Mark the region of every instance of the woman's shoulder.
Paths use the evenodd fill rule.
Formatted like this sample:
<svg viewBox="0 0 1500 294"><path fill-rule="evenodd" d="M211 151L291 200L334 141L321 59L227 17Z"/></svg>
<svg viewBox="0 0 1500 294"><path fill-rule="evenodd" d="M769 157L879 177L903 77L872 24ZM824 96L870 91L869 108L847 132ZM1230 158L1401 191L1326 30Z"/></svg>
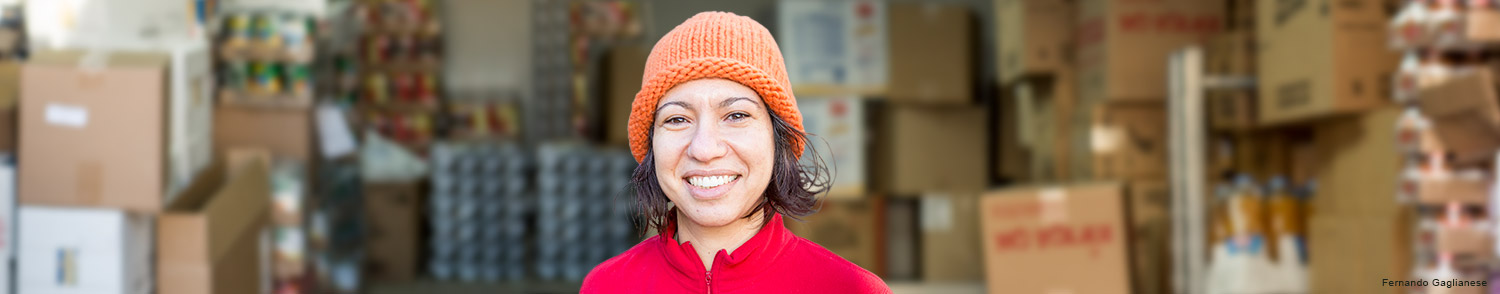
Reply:
<svg viewBox="0 0 1500 294"><path fill-rule="evenodd" d="M792 250L793 260L798 263L797 267L809 272L816 273L820 280L836 284L842 289L864 289L859 293L886 293L890 291L885 282L875 274L864 268L851 262L816 243L796 235L793 241L795 245Z"/></svg>
<svg viewBox="0 0 1500 294"><path fill-rule="evenodd" d="M583 285L586 290L590 285L605 286L612 285L634 280L637 275L650 275L649 268L661 265L665 263L658 251L661 244L660 236L653 236L639 243L628 250L605 261L594 267L585 278Z"/></svg>

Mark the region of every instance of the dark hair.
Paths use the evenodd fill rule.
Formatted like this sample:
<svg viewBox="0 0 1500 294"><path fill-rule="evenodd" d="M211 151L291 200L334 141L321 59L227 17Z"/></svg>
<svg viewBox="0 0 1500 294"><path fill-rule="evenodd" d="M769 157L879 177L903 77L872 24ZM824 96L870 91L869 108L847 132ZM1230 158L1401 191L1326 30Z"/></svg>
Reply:
<svg viewBox="0 0 1500 294"><path fill-rule="evenodd" d="M827 191L832 179L821 157L809 142L807 133L793 127L773 112L768 112L771 119L775 152L771 178L756 207L742 218L749 218L759 213L768 221L776 212L797 220L816 211L816 196ZM632 174L631 185L642 216L644 228L652 228L659 232L665 232L675 211L658 182L653 153L648 151ZM798 156L792 150L798 143L806 149L806 165L799 161ZM652 142L653 131L648 133L647 142Z"/></svg>

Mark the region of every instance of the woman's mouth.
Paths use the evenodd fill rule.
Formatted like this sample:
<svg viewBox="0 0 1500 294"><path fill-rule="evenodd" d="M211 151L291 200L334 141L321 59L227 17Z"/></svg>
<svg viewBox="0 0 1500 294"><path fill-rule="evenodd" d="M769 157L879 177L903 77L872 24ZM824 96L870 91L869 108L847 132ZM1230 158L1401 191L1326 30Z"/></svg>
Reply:
<svg viewBox="0 0 1500 294"><path fill-rule="evenodd" d="M693 176L683 178L688 184L689 191L695 198L704 199L713 199L725 195L731 185L736 182L740 175L735 174L731 175Z"/></svg>

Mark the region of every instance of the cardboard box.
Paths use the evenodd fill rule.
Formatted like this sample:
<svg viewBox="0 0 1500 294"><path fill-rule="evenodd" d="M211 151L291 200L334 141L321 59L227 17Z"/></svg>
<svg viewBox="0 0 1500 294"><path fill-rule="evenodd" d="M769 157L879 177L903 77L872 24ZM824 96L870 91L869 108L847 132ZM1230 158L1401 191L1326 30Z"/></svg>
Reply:
<svg viewBox="0 0 1500 294"><path fill-rule="evenodd" d="M1223 91L1211 91L1205 94L1208 106L1210 124L1213 129L1225 131L1248 130L1255 128L1258 121L1256 114L1257 100L1253 91L1241 90L1227 90Z"/></svg>
<svg viewBox="0 0 1500 294"><path fill-rule="evenodd" d="M1397 141L1393 129L1402 112L1400 107L1388 106L1355 116L1325 122L1315 126L1313 136L1318 162L1310 163L1319 167L1305 168L1317 171L1314 177L1318 182L1318 189L1310 201L1317 215L1358 216L1390 216L1402 209L1397 200L1398 185L1404 162L1402 155L1392 144Z"/></svg>
<svg viewBox="0 0 1500 294"><path fill-rule="evenodd" d="M104 293L137 294L153 293L152 249L153 231L152 218L148 215L116 209L88 208L70 208L30 205L22 205L18 212L19 228L18 232L17 293L52 293L65 294Z"/></svg>
<svg viewBox="0 0 1500 294"><path fill-rule="evenodd" d="M1001 85L1010 85L1025 77L1050 74L1066 70L1071 66L1073 27L1075 8L1072 1L1044 0L996 0L994 4L997 27L995 28L998 51L997 58Z"/></svg>
<svg viewBox="0 0 1500 294"><path fill-rule="evenodd" d="M1444 177L1425 177L1416 181L1417 201L1422 204L1437 205L1445 205L1451 202L1456 202L1465 204L1486 205L1490 199L1490 188L1494 186L1494 181L1490 179L1454 176L1446 176Z"/></svg>
<svg viewBox="0 0 1500 294"><path fill-rule="evenodd" d="M418 258L421 240L420 229L422 222L420 215L421 191L419 183L367 183L363 186L366 223L368 227L365 245L366 257L364 273L369 280L384 282L402 282L414 280L421 265Z"/></svg>
<svg viewBox="0 0 1500 294"><path fill-rule="evenodd" d="M20 64L13 62L0 62L0 152L15 152L19 125L17 121L18 103L20 92Z"/></svg>
<svg viewBox="0 0 1500 294"><path fill-rule="evenodd" d="M158 211L210 163L211 102L209 94L212 80L207 48L201 46L174 48L171 53L93 53L54 51L37 52L23 69L22 85L20 160L21 203L38 205L91 206L113 207L145 212Z"/></svg>
<svg viewBox="0 0 1500 294"><path fill-rule="evenodd" d="M1076 107L1080 102L1075 94L1076 86L1073 72L1059 72L1050 79L1036 79L1016 84L1010 89L1016 96L1017 107L1014 115L1018 118L1017 132L1023 146L1029 150L1031 159L1029 175L1034 182L1048 182L1068 179L1074 175L1070 169L1077 165L1072 163L1074 133L1080 129L1076 124Z"/></svg>
<svg viewBox="0 0 1500 294"><path fill-rule="evenodd" d="M1130 218L1129 236L1131 244L1131 277L1136 293L1172 293L1171 274L1173 256L1172 233L1170 211L1171 196L1168 184L1164 181L1141 180L1128 182L1128 206Z"/></svg>
<svg viewBox="0 0 1500 294"><path fill-rule="evenodd" d="M214 120L214 144L220 153L236 148L260 148L269 150L275 155L306 162L316 159L317 151L314 131L313 108L266 108L231 106L221 106L216 108L216 114Z"/></svg>
<svg viewBox="0 0 1500 294"><path fill-rule="evenodd" d="M892 4L889 12L890 70L888 100L898 103L955 104L959 105L972 104L974 100L975 58L976 39L974 15L965 6L927 3L923 4Z"/></svg>
<svg viewBox="0 0 1500 294"><path fill-rule="evenodd" d="M605 71L607 75L604 80L605 86L604 112L601 131L604 135L606 143L614 145L628 146L629 142L626 127L634 98L642 87L645 64L650 52L650 48L628 45L615 47L609 51Z"/></svg>
<svg viewBox="0 0 1500 294"><path fill-rule="evenodd" d="M978 192L987 185L986 118L986 110L981 107L932 107L891 105L882 116L876 116L879 135L871 147L876 149L871 176L879 191L891 195L920 195L926 192L940 191L953 192Z"/></svg>
<svg viewBox="0 0 1500 294"><path fill-rule="evenodd" d="M1388 103L1392 86L1390 81L1399 60L1399 54L1392 50L1370 50L1370 48L1387 48L1386 14L1383 0L1348 0L1332 4L1310 1L1258 1L1257 19L1259 48L1258 89L1261 96L1259 109L1262 123L1275 125L1293 123L1326 116L1367 110Z"/></svg>
<svg viewBox="0 0 1500 294"><path fill-rule="evenodd" d="M921 270L924 281L933 282L976 281L984 280L984 261L977 256L982 256L982 243L980 239L978 209L972 209L978 205L978 194L946 194L937 193L921 196L919 217L921 224Z"/></svg>
<svg viewBox="0 0 1500 294"><path fill-rule="evenodd" d="M1500 10L1496 10L1492 5L1487 9L1467 9L1466 14L1464 18L1466 27L1465 30L1465 39L1478 42L1493 42L1500 41Z"/></svg>
<svg viewBox="0 0 1500 294"><path fill-rule="evenodd" d="M159 216L157 223L156 266L158 293L261 293L263 267L261 237L268 217L271 198L269 174L265 160L251 160L245 163L220 163L205 173Z"/></svg>
<svg viewBox="0 0 1500 294"><path fill-rule="evenodd" d="M776 37L786 62L787 72L795 93L805 95L884 94L889 80L890 61L887 22L887 5L882 1L865 0L851 1L816 1L782 0L777 3Z"/></svg>
<svg viewBox="0 0 1500 294"><path fill-rule="evenodd" d="M921 280L921 232L919 215L921 207L920 199L912 198L896 198L886 197L882 202L884 213L882 225L884 236L879 240L883 240L884 271L878 273L883 280Z"/></svg>
<svg viewBox="0 0 1500 294"><path fill-rule="evenodd" d="M992 133L996 139L993 148L994 167L995 179L1002 183L1025 182L1031 178L1030 173L1031 156L1029 149L1021 141L1021 132L1022 118L1016 114L1028 113L1028 110L1022 110L1020 99L998 99L994 105L998 108L992 112L992 119L995 123Z"/></svg>
<svg viewBox="0 0 1500 294"><path fill-rule="evenodd" d="M1204 70L1205 74L1222 75L1250 76L1255 73L1255 61L1256 51L1255 36L1252 31L1230 31L1210 36L1204 44Z"/></svg>
<svg viewBox="0 0 1500 294"><path fill-rule="evenodd" d="M868 184L866 177L868 152L869 148L867 139L869 130L866 126L865 105L861 99L850 97L839 98L802 98L797 104L803 116L804 131L815 136L803 157L805 163L815 159L806 152L816 150L820 155L824 165L830 168L833 177L831 186L826 197L835 198L857 198L865 196Z"/></svg>
<svg viewBox="0 0 1500 294"><path fill-rule="evenodd" d="M1308 269L1310 293L1386 293L1390 294L1405 293L1406 289L1398 287L1383 287L1377 282L1382 279L1401 280L1412 279L1411 252L1410 216L1404 214L1387 216L1337 216L1317 215L1310 218L1307 242L1309 259Z"/></svg>
<svg viewBox="0 0 1500 294"><path fill-rule="evenodd" d="M884 249L882 239L884 228L884 200L878 197L868 197L864 199L840 199L823 201L820 211L803 218L803 223L789 218L784 219L784 224L796 235L807 239L859 266L874 273L884 273Z"/></svg>
<svg viewBox="0 0 1500 294"><path fill-rule="evenodd" d="M32 47L42 49L66 49L85 48L139 50L159 49L162 44L189 42L207 43L206 32L200 17L197 2L174 0L139 0L126 2L103 0L64 0L60 1L38 1L24 7L26 18L26 34Z"/></svg>
<svg viewBox="0 0 1500 294"><path fill-rule="evenodd" d="M1078 50L1076 64L1080 66L1079 94L1085 100L1161 100L1167 98L1167 61L1171 52L1199 42L1223 29L1224 2L1220 0L1161 0L1139 1L1101 0L1080 0L1078 4L1077 41Z"/></svg>
<svg viewBox="0 0 1500 294"><path fill-rule="evenodd" d="M1448 252L1457 255L1464 255L1480 257L1486 257L1493 256L1494 242L1494 238L1491 231L1471 226L1452 226L1442 225L1436 231L1436 249L1440 252Z"/></svg>
<svg viewBox="0 0 1500 294"><path fill-rule="evenodd" d="M1418 94L1418 106L1432 124L1432 130L1444 146L1454 154L1454 164L1473 164L1493 157L1500 148L1500 98L1496 92L1496 82L1491 71L1477 70L1450 78L1444 83L1423 89Z"/></svg>
<svg viewBox="0 0 1500 294"><path fill-rule="evenodd" d="M979 209L984 246L987 282L991 293L1131 293L1130 269L1127 240L1124 187L1114 183L1093 183L1059 187L1033 187L1002 190L986 193L980 200Z"/></svg>
<svg viewBox="0 0 1500 294"><path fill-rule="evenodd" d="M14 163L4 160L8 162L0 163L0 259L6 266L0 268L0 289L14 289L15 268L13 263L16 256L16 232L18 228L16 224L17 217L16 194L16 171Z"/></svg>
<svg viewBox="0 0 1500 294"><path fill-rule="evenodd" d="M1103 103L1093 109L1094 123L1091 134L1095 177L1102 180L1145 179L1163 179L1167 177L1167 112L1165 103L1157 102L1143 102L1139 103Z"/></svg>

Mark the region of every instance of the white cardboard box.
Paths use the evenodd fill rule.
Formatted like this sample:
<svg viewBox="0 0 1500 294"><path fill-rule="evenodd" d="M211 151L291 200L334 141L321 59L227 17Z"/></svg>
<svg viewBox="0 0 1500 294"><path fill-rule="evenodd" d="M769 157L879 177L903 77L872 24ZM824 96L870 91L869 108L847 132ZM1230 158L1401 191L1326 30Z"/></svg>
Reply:
<svg viewBox="0 0 1500 294"><path fill-rule="evenodd" d="M47 0L43 1L27 1L25 8L27 34L33 47L39 49L92 49L137 50L160 49L163 45L184 42L207 43L205 28L199 21L198 1L170 0L132 0L128 1L108 0Z"/></svg>
<svg viewBox="0 0 1500 294"><path fill-rule="evenodd" d="M807 147L818 151L825 166L829 168L833 181L828 196L836 198L861 198L865 196L867 179L866 175L868 147L868 130L865 126L865 117L864 104L860 99L852 97L841 97L837 98L822 98L800 99L798 106L803 115L804 128L809 135L809 143ZM804 154L803 161L813 159Z"/></svg>
<svg viewBox="0 0 1500 294"><path fill-rule="evenodd" d="M883 93L888 81L888 37L886 15L887 5L882 1L861 0L857 1L821 1L783 0L778 3L777 16L778 24L776 37L784 56L790 81L799 94L859 93L864 94Z"/></svg>
<svg viewBox="0 0 1500 294"><path fill-rule="evenodd" d="M21 206L19 210L17 293L38 294L138 294L151 293L154 286L152 276L153 221L149 215L128 213L120 209L68 208L37 206Z"/></svg>
<svg viewBox="0 0 1500 294"><path fill-rule="evenodd" d="M0 292L8 292L12 288L14 278L12 265L16 255L15 240L17 227L14 225L16 221L16 172L13 159L9 155L0 157L0 178Z"/></svg>

